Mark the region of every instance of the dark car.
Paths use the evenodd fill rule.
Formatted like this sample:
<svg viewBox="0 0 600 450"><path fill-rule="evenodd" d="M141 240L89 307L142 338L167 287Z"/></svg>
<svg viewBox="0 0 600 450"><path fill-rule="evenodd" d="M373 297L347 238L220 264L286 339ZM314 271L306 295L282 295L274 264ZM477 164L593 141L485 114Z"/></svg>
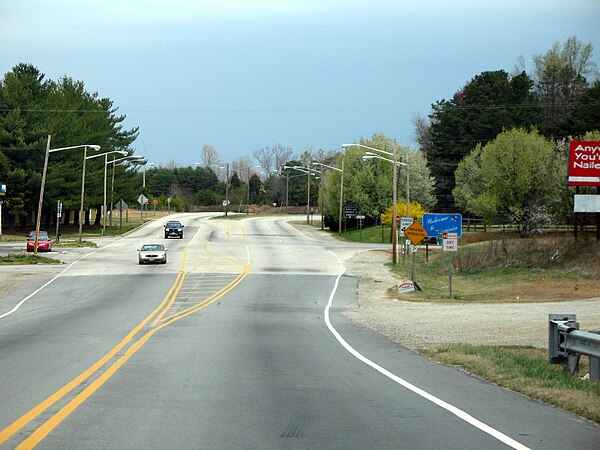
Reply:
<svg viewBox="0 0 600 450"><path fill-rule="evenodd" d="M180 223L182 222L176 221L168 221L164 226L165 230L164 234L166 239L172 236L179 237L181 240L183 237L183 231L184 225Z"/></svg>
<svg viewBox="0 0 600 450"><path fill-rule="evenodd" d="M38 239L38 243L37 250L41 251L52 252L52 241L47 231L39 231ZM27 252L33 252L35 248L35 238L36 232L34 231L30 231L27 237Z"/></svg>

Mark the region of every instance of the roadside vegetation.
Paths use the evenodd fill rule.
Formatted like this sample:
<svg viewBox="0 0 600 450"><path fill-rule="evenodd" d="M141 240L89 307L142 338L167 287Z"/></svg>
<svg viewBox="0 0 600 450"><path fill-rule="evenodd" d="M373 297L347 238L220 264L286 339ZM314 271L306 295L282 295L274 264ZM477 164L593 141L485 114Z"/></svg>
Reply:
<svg viewBox="0 0 600 450"><path fill-rule="evenodd" d="M498 303L547 302L600 297L600 244L590 232L575 241L571 230L547 232L534 238L521 238L518 231L491 231L464 232L457 253L442 253L437 246L431 244L427 260L424 246L419 247L415 260L415 278L423 290L400 294L396 286L389 289L390 297L405 301L449 303ZM600 383L583 379L589 370L587 357L582 357L577 373L570 375L564 365L550 365L546 349L523 346L478 346L461 343L424 347L420 352L439 362L454 366L474 375L527 396L547 403L600 423ZM389 242L389 228L377 226L360 230L348 230L343 233L342 240L376 243ZM412 254L404 261L399 245L398 264L389 267L399 280L411 280ZM449 299L449 274L450 256L453 269L453 296Z"/></svg>
<svg viewBox="0 0 600 450"><path fill-rule="evenodd" d="M395 298L411 301L521 303L572 300L597 297L600 293L600 242L586 235L575 241L569 233L524 239L496 232L465 235L464 240L479 241L469 244L459 243L459 251L443 254L438 248L431 250L427 259L424 248L420 248L415 256L415 279L423 290L404 294L391 290L390 294ZM412 272L412 254L409 254L404 264L404 255L399 255L399 264L390 269L401 279L410 280ZM452 267L452 298L449 297L449 281L450 267Z"/></svg>
<svg viewBox="0 0 600 450"><path fill-rule="evenodd" d="M444 254L436 244L420 245L415 257L415 279L423 290L400 294L395 287L390 289L390 296L402 300L436 302L515 303L572 300L598 297L600 293L600 242L595 240L593 233L581 234L578 240L574 240L572 230L560 229L529 238L520 238L518 231L504 231L500 228L488 228L487 232L479 231L463 232L458 252ZM376 243L390 243L390 226L371 226L360 230L355 228L344 230L340 239L353 242ZM403 254L404 247L401 238L398 247L398 262L395 266L388 264L391 271L401 280L411 280L413 253ZM449 281L450 263L452 267L452 298L449 298ZM339 236L334 232L328 232L333 236Z"/></svg>
<svg viewBox="0 0 600 450"><path fill-rule="evenodd" d="M548 363L547 351L531 347L513 346L475 346L464 344L454 344L436 346L420 350L423 354L443 363L459 367L472 374L530 397L572 412L600 424L600 383L583 380L582 376L588 372L587 358L581 358L579 372L574 375L568 374L562 365L552 365Z"/></svg>
<svg viewBox="0 0 600 450"><path fill-rule="evenodd" d="M0 265L20 265L43 264L62 264L63 262L57 259L46 256L35 255L31 253L23 252L13 252L8 255L4 257L0 257Z"/></svg>

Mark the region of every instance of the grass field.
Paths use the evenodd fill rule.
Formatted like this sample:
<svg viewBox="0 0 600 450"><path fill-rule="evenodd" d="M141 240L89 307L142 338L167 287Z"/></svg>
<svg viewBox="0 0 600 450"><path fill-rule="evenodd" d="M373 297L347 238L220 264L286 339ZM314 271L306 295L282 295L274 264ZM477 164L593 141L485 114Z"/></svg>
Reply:
<svg viewBox="0 0 600 450"><path fill-rule="evenodd" d="M565 231L551 232L535 238L523 239L513 232L504 232L500 229L487 232L477 231L463 232L458 251L444 254L438 245L420 245L415 255L415 279L424 290L406 294L399 294L395 291L390 291L391 296L411 301L520 303L525 302L545 302L600 297L600 244L591 233L582 236L575 242L571 233ZM360 231L356 229L343 231L341 239L354 242L390 243L390 227L373 226ZM412 279L413 253L403 254L402 239L398 246L398 262L394 267L390 261L389 269L401 279ZM452 296L450 299L449 284L452 271Z"/></svg>

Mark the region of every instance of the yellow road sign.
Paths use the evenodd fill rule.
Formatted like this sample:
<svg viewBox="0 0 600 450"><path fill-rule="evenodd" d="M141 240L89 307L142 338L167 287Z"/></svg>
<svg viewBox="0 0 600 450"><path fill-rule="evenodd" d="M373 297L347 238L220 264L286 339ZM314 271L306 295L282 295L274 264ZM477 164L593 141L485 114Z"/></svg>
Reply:
<svg viewBox="0 0 600 450"><path fill-rule="evenodd" d="M407 237L409 238L413 245L418 245L421 241L427 237L427 232L419 221L414 221L404 232Z"/></svg>

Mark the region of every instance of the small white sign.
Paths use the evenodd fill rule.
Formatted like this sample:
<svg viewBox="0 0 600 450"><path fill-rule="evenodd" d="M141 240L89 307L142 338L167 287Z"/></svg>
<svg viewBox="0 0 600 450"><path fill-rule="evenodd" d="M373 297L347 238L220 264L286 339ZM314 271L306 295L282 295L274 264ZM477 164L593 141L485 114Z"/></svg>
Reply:
<svg viewBox="0 0 600 450"><path fill-rule="evenodd" d="M365 215L358 215L357 214L356 219L362 220L363 219L365 219Z"/></svg>
<svg viewBox="0 0 600 450"><path fill-rule="evenodd" d="M413 281L406 281L399 284L398 285L398 291L401 293L405 293L414 291L415 289Z"/></svg>
<svg viewBox="0 0 600 450"><path fill-rule="evenodd" d="M600 212L600 195L580 195L578 194L574 196L574 212L592 213Z"/></svg>
<svg viewBox="0 0 600 450"><path fill-rule="evenodd" d="M443 239L442 244L442 250L445 251L456 252L458 249L458 238L446 238L448 239Z"/></svg>
<svg viewBox="0 0 600 450"><path fill-rule="evenodd" d="M404 231L405 230L414 222L414 218L412 217L401 217L399 227L399 234L400 238L405 236Z"/></svg>

